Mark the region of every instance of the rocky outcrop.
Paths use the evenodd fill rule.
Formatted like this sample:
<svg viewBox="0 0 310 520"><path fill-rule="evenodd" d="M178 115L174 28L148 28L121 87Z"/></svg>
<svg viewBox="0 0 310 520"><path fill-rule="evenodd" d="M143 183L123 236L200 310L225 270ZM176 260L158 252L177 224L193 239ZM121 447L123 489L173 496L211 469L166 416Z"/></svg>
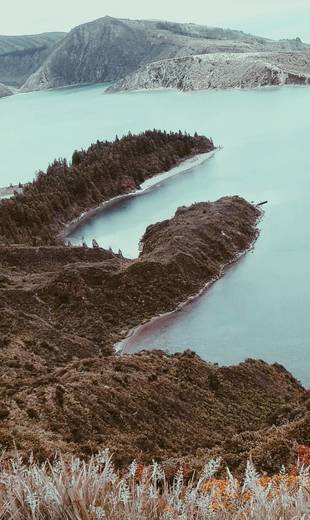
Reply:
<svg viewBox="0 0 310 520"><path fill-rule="evenodd" d="M13 91L4 85L0 83L0 98L9 96L13 94Z"/></svg>
<svg viewBox="0 0 310 520"><path fill-rule="evenodd" d="M23 90L31 90L57 87L68 85L118 80L142 66L155 61L178 57L209 53L269 51L274 50L306 49L310 47L298 40L285 40L278 42L250 35L237 31L206 27L193 24L180 24L167 22L127 20L107 17L82 25L74 29L66 36L49 56L41 67L26 81Z"/></svg>
<svg viewBox="0 0 310 520"><path fill-rule="evenodd" d="M19 87L27 80L29 76L37 70L47 57L56 43L64 37L65 33L46 33L44 34L29 36L0 36L0 81L8 85Z"/></svg>
<svg viewBox="0 0 310 520"><path fill-rule="evenodd" d="M149 64L110 87L109 91L114 92L130 90L165 88L173 88L181 90L186 90L238 88L246 88L277 85L310 85L310 52L297 51L295 52L237 53L212 54L192 56L181 58L160 61L155 63Z"/></svg>

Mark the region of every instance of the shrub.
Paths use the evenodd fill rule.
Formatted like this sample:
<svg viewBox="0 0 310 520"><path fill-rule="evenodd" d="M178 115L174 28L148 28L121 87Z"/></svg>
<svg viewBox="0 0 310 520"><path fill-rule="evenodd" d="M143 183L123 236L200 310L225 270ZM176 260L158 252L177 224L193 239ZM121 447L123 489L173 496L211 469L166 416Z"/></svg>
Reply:
<svg viewBox="0 0 310 520"><path fill-rule="evenodd" d="M310 486L309 467L300 466L296 474L287 475L284 468L281 473L272 477L260 477L251 462L248 462L244 479L241 483L227 470L227 479L218 481L215 476L221 464L220 459L212 460L205 466L200 476L191 476L187 468L180 468L172 480L167 479L162 467L155 462L150 466L145 467L134 460L124 472L116 472L109 451L105 449L85 463L78 458L66 462L61 456L52 461L39 465L30 460L26 466L18 456L8 464L0 465L0 519L91 520L102 519L121 520L159 520L246 519L307 519L310 509Z"/></svg>

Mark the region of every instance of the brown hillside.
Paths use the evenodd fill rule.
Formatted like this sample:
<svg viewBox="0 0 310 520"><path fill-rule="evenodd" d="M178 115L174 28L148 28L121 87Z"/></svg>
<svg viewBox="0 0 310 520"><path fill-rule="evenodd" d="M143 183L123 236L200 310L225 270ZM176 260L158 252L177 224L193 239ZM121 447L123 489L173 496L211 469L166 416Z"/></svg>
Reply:
<svg viewBox="0 0 310 520"><path fill-rule="evenodd" d="M195 453L198 448L212 448L221 444L224 439L247 429L255 431L270 425L270 416L282 425L289 417L281 411L288 401L298 408L305 392L287 372L260 362L247 363L235 368L216 368L189 353L170 357L159 353L146 353L135 356L115 356L112 349L114 342L126 334L129 328L161 312L170 311L221 273L222 269L250 246L256 236L257 209L238 197L226 197L216 202L195 204L189 208L180 208L173 219L148 227L143 240L143 252L138 259L130 261L98 248L4 246L0 248L0 293L1 319L0 323L1 433L0 442L10 451L14 444L25 454L35 447L36 454L42 456L51 455L57 449L87 454L107 444L117 451L119 462L127 462L133 455L148 461L155 457L165 458Z"/></svg>

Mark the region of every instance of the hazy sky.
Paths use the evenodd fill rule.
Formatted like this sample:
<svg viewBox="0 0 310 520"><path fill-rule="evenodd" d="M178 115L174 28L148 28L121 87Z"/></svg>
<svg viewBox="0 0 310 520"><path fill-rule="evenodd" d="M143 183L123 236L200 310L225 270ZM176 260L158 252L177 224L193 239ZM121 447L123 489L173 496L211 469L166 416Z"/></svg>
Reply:
<svg viewBox="0 0 310 520"><path fill-rule="evenodd" d="M0 22L0 34L29 34L47 31L67 31L79 24L107 15L126 18L151 18L193 22L209 25L237 28L262 35L277 38L299 36L306 41L310 41L310 0L51 0L0 0L1 9Z"/></svg>

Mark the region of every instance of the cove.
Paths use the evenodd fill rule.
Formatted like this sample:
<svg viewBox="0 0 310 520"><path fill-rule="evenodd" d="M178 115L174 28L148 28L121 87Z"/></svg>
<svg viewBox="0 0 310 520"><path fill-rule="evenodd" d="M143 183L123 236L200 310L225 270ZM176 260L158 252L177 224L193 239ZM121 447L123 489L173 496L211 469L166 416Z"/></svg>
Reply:
<svg viewBox="0 0 310 520"><path fill-rule="evenodd" d="M309 221L310 162L307 150L310 134L305 107L309 106L310 91L305 88L246 92L192 93L187 97L196 101L208 124L208 131L224 148L210 160L188 172L166 180L137 198L124 200L87 223L74 238L79 241L82 235L88 242L93 236L106 247L121 248L125 255L134 256L137 252L138 243L146 225L172 216L177 206L186 205L199 200L215 200L222 195L237 194L254 201L268 200L260 227L260 236L253 251L245 256L203 295L177 312L143 326L121 344L124 352L135 352L145 348L158 348L174 352L190 348L205 359L222 364L235 364L249 357L261 358L267 361L281 363L306 385L310 386L310 358L309 349L310 327L308 312L310 301L310 238L307 230Z"/></svg>
<svg viewBox="0 0 310 520"><path fill-rule="evenodd" d="M104 247L120 248L125 256L136 257L139 241L147 225L172 216L178 206L204 200L214 200L225 195L239 195L256 202L268 200L260 226L261 232L253 252L247 254L203 295L177 313L145 325L124 343L124 352L133 352L145 348L167 349L171 352L192 348L204 359L222 364L236 363L248 357L261 358L267 361L281 363L306 385L310 387L310 319L310 241L309 228L310 160L308 151L310 134L309 112L310 102L310 88L297 88L179 93L174 91L145 92L105 95L102 86L34 93L0 100L1 138L0 176L2 185L30 180L36 169L43 168L56 156L70 157L72 151L97 139L111 139L130 130L134 133L149 128L195 131L212 137L216 145L224 148L203 164L154 186L137 197L123 199L85 223L70 239L79 244L83 236L89 244L93 237Z"/></svg>

